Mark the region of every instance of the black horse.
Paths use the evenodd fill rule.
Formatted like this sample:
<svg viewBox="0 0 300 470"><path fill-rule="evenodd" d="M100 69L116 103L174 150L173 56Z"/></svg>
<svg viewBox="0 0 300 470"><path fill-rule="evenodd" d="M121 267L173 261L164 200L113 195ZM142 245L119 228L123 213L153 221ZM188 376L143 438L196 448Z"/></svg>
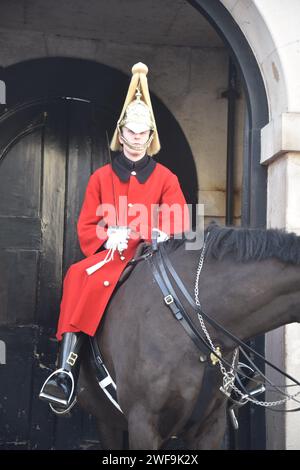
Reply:
<svg viewBox="0 0 300 470"><path fill-rule="evenodd" d="M119 287L109 305L105 317L96 337L104 358L105 364L116 383L118 399L123 414L116 410L99 387L87 357L83 360L78 398L80 405L98 418L101 444L106 449L124 449L124 431L128 432L130 449L162 449L174 435L183 440L186 449L219 449L225 432L227 397L219 390L223 380L219 367L215 366L209 393L205 396L200 419L188 425L200 392L204 385L205 362L201 362L199 350L163 301L163 296L153 275L150 263L143 261L136 266L128 280ZM219 227L214 225L207 229L209 236L206 243L204 262L199 281L199 296L203 311L229 331L243 341L286 324L300 321L300 238L294 234L276 230ZM200 251L186 250L185 240L171 240L163 243L171 263L193 298ZM214 344L221 344L224 359L231 362L235 345L233 340L204 321ZM201 330L195 311L188 303L183 303L189 316L199 331Z"/></svg>

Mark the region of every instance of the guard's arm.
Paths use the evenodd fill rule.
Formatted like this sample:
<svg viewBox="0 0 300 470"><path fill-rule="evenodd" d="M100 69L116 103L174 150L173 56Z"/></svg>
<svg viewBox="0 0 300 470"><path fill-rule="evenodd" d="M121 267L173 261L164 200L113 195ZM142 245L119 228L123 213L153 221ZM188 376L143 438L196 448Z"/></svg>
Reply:
<svg viewBox="0 0 300 470"><path fill-rule="evenodd" d="M158 229L169 235L186 232L190 229L190 219L188 207L183 193L181 189L180 184L176 175L172 173L170 177L166 179L160 203L158 215Z"/></svg>

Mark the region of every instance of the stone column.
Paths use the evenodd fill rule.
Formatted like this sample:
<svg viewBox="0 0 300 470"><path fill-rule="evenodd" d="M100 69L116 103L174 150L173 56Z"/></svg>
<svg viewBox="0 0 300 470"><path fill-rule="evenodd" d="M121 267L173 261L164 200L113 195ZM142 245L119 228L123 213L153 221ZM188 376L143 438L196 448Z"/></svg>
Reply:
<svg viewBox="0 0 300 470"><path fill-rule="evenodd" d="M300 90L299 83L300 69L299 26L300 4L299 0L290 0L286 2L279 0L220 0L230 13L241 29L254 53L263 77L268 98L270 122L262 131L262 142L261 163L268 165L268 206L267 221L268 227L285 228L300 234ZM271 359L296 377L300 376L300 335L299 326L292 325L267 335L266 350ZM269 449L300 449L300 413L283 414L267 412L267 443Z"/></svg>
<svg viewBox="0 0 300 470"><path fill-rule="evenodd" d="M300 113L283 113L278 119L271 121L262 131L262 163L268 165L268 191L267 222L268 228L284 228L300 235ZM266 352L267 358L296 378L300 379L300 324L292 324L267 334L266 343ZM300 449L300 413L279 414L266 411L267 421L267 449ZM290 402L287 407L297 407L296 403ZM272 370L267 369L269 377L273 376ZM278 384L278 375L274 375L274 379ZM293 387L290 391L295 391L297 387Z"/></svg>

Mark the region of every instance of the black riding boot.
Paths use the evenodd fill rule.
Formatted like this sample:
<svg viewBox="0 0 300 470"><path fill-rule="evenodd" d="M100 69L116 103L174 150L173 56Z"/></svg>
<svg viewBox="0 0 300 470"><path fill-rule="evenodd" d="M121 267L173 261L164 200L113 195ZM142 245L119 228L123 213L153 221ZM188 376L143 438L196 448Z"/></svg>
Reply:
<svg viewBox="0 0 300 470"><path fill-rule="evenodd" d="M58 361L58 369L51 374L45 382L39 394L39 398L52 404L59 405L59 408L63 408L67 409L75 395L80 365L80 360L79 356L81 348L85 338L84 333L72 333L68 332L63 335L62 343L60 349Z"/></svg>

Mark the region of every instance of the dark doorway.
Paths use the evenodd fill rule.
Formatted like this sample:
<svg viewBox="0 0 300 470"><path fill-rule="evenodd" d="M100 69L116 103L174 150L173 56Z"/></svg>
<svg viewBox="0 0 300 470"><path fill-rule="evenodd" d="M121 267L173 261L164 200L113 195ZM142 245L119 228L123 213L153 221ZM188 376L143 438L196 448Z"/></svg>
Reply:
<svg viewBox="0 0 300 470"><path fill-rule="evenodd" d="M76 224L88 179L91 173L108 162L106 132L111 136L128 87L129 77L104 65L72 59L43 59L18 64L2 71L0 78L5 81L7 89L7 105L0 117L0 338L6 345L6 364L0 365L0 413L2 425L0 437L0 448L5 449L62 449L99 448L94 419L75 408L70 419L55 417L46 404L38 400L38 392L50 369L54 369L57 350L55 334L64 275L70 265L83 258L77 241ZM154 97L153 102L162 143L159 161L171 168L178 176L188 201L192 203L197 202L197 181L192 155L186 140L176 121L159 100Z"/></svg>

